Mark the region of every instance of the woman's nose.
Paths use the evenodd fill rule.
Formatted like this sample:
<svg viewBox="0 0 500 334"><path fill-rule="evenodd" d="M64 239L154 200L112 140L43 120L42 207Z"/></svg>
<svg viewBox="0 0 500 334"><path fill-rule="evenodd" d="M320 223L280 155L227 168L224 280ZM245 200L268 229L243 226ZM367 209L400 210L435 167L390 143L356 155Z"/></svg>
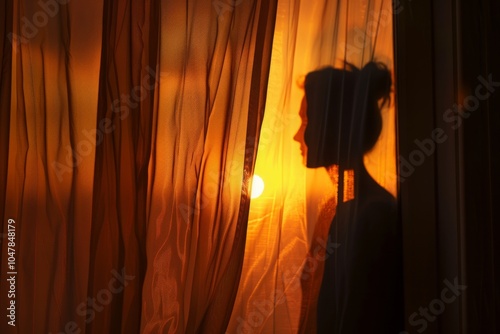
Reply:
<svg viewBox="0 0 500 334"><path fill-rule="evenodd" d="M304 141L304 135L303 137L304 132L302 126L301 126L296 133L293 138L296 141L300 143L303 143Z"/></svg>
<svg viewBox="0 0 500 334"><path fill-rule="evenodd" d="M299 128L293 138L296 141L300 143L305 144L305 132L307 124L307 123L302 122Z"/></svg>
<svg viewBox="0 0 500 334"><path fill-rule="evenodd" d="M298 137L299 135L299 131L301 130L298 130L294 136L293 138L295 141L299 141Z"/></svg>

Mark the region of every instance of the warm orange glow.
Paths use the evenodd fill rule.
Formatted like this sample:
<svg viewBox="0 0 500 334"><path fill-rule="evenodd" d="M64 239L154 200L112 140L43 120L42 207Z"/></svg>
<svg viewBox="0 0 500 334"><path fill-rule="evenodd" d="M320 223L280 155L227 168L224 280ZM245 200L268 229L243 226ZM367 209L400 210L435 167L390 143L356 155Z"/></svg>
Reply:
<svg viewBox="0 0 500 334"><path fill-rule="evenodd" d="M251 198L254 199L260 197L264 190L264 182L262 178L258 175L254 175L252 179L252 187Z"/></svg>
<svg viewBox="0 0 500 334"><path fill-rule="evenodd" d="M374 58L392 68L392 2L379 0L369 2L358 0L339 2L324 0L315 1L306 6L290 0L279 0L265 111L261 129L255 172L265 180L266 193L257 200L251 202L247 232L245 258L238 293L231 320L227 330L231 333L241 332L270 333L281 327L285 332L299 332L302 303L304 299L302 287L310 284L317 288L321 283L323 262L319 261L313 272L307 272L307 277L313 277L311 282L304 280L302 275L306 257L310 249L321 246L327 240L330 224L336 211L338 188L338 168L306 168L305 161L308 152L303 138L306 123L303 81L308 72L327 66L344 67L344 60L361 68L371 57L373 49L371 44L376 43ZM365 166L372 177L390 192L396 196L395 108L393 104L382 110L383 128L377 144L364 158ZM355 176L352 170L345 170L344 174L343 201L354 199ZM315 332L314 305L310 315L311 332ZM262 314L260 305L270 305ZM255 314L262 315L262 320L251 317ZM376 42L374 31L379 26ZM316 305L311 291L311 304ZM338 23L333 19L317 19L338 17Z"/></svg>

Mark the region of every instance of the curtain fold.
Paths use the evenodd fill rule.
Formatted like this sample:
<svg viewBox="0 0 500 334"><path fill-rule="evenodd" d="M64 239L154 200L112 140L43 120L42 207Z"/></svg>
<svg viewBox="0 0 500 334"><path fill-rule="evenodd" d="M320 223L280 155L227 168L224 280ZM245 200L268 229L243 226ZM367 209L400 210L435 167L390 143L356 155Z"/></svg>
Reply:
<svg viewBox="0 0 500 334"><path fill-rule="evenodd" d="M389 0L326 1L274 0L149 0L141 1L119 0L80 2L72 0L20 1L4 0L1 5L0 150L0 203L2 242L0 305L4 311L15 299L16 327L0 321L1 333L279 333L314 332L316 302L325 261L313 259L317 248L326 256L342 245L329 244L326 235L337 206L338 176L321 169L306 169L296 137L306 105L302 84L306 73L327 66L343 67L346 61L360 67L374 57L392 69L392 8ZM365 166L376 181L396 196L394 106L383 109L383 131L375 148L365 158ZM254 172L264 179L263 195L250 200ZM4 281L15 275L16 298L9 297ZM13 246L8 246L9 225L16 225Z"/></svg>
<svg viewBox="0 0 500 334"><path fill-rule="evenodd" d="M16 333L59 332L99 333L145 333L224 332L229 320L241 270L249 202L249 179L252 174L266 92L276 1L135 1L122 0L82 2L49 0L45 2L6 2L6 19L3 29L20 37L11 49L3 34L1 91L2 101L2 182L6 182L6 196L2 203L3 233L7 233L7 221L12 218L16 225L16 327L1 322L2 332ZM7 245L2 241L2 279L6 279ZM11 301L2 285L1 303L6 308Z"/></svg>
<svg viewBox="0 0 500 334"><path fill-rule="evenodd" d="M139 332L141 317L141 293L146 267L146 211L148 184L148 169L152 139L152 121L154 113L157 74L160 1L105 1L103 12L102 44L96 129L96 141L102 141L97 147L93 186L92 225L90 243L90 260L88 290L89 295L97 296L101 290L106 288L117 272L129 278L123 292L113 297L107 306L87 324L88 332Z"/></svg>
<svg viewBox="0 0 500 334"><path fill-rule="evenodd" d="M336 212L339 175L333 169L328 171L324 168L308 169L301 153L305 148L304 141L300 139L301 117L307 107L303 86L305 76L310 72L329 66L344 69L346 61L359 68L373 59L382 62L392 69L392 3L386 0L322 1L278 0L268 91L255 171L264 180L265 188L261 196L253 200L250 209L243 269L237 297L227 333L314 333L316 328L316 309L325 260L343 246L328 240L329 227ZM383 129L376 146L364 158L365 165L373 178L392 194L396 195L395 124L394 103L382 109Z"/></svg>
<svg viewBox="0 0 500 334"><path fill-rule="evenodd" d="M226 326L238 280L242 260L246 226L245 212L248 204L247 180L252 171L257 127L262 109L267 77L269 40L272 36L273 4L268 2L235 2L235 6L219 8L210 3L199 1L184 7L174 3L160 9L163 20L160 53L158 115L153 124L156 130L151 168L148 228L148 267L143 292L143 330L147 332L155 331L176 332L222 332Z"/></svg>
<svg viewBox="0 0 500 334"><path fill-rule="evenodd" d="M94 127L97 96L98 61L100 50L100 16L102 4L96 1L86 5L79 2L69 3L61 1L46 6L33 2L14 2L12 11L5 14L12 17L12 68L10 109L2 109L2 113L10 113L8 159L1 161L8 167L4 221L14 220L13 252L14 266L7 268L3 261L2 275L15 271L15 298L9 298L2 283L2 306L14 300L16 307L16 326L11 326L4 322L0 325L5 332L22 333L63 330L69 321L82 328L82 317L76 314L76 306L87 301L86 281L88 274L88 263L92 189L88 182L93 178L93 147L88 142L84 133ZM2 242L3 258L7 255L7 244ZM3 233L8 230L5 223Z"/></svg>

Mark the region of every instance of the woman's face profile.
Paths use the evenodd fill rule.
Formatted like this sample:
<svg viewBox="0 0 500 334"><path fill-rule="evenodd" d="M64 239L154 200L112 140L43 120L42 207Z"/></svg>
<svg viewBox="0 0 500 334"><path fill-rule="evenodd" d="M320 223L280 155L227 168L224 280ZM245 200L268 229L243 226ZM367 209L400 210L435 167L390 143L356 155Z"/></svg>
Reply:
<svg viewBox="0 0 500 334"><path fill-rule="evenodd" d="M304 96L302 100L300 109L299 111L299 115L301 119L301 124L297 132L294 136L293 139L300 144L300 148L301 154L303 158L304 165L306 165L307 155L307 150L308 148L305 139L305 134L308 122L307 115L307 104L305 96Z"/></svg>
<svg viewBox="0 0 500 334"><path fill-rule="evenodd" d="M301 125L293 139L299 143L303 161L308 168L316 168L337 165L348 168L362 163L364 154L374 146L380 134L382 123L380 112L379 99L388 100L390 92L391 82L390 73L383 64L370 62L360 70L353 67L339 69L328 67L313 71L307 74L303 85L305 94L302 100L299 112L301 120Z"/></svg>

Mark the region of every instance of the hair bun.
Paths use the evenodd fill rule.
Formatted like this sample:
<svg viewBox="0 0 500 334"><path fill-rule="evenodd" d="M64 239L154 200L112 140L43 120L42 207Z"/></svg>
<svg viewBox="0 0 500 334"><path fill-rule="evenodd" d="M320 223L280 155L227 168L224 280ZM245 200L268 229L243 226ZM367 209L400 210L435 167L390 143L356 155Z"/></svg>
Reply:
<svg viewBox="0 0 500 334"><path fill-rule="evenodd" d="M375 62L369 62L361 69L360 73L360 77L367 85L368 90L367 94L369 99L374 99L377 101L381 99L383 100L383 104L388 101L389 102L392 83L391 73L388 69L383 63Z"/></svg>

